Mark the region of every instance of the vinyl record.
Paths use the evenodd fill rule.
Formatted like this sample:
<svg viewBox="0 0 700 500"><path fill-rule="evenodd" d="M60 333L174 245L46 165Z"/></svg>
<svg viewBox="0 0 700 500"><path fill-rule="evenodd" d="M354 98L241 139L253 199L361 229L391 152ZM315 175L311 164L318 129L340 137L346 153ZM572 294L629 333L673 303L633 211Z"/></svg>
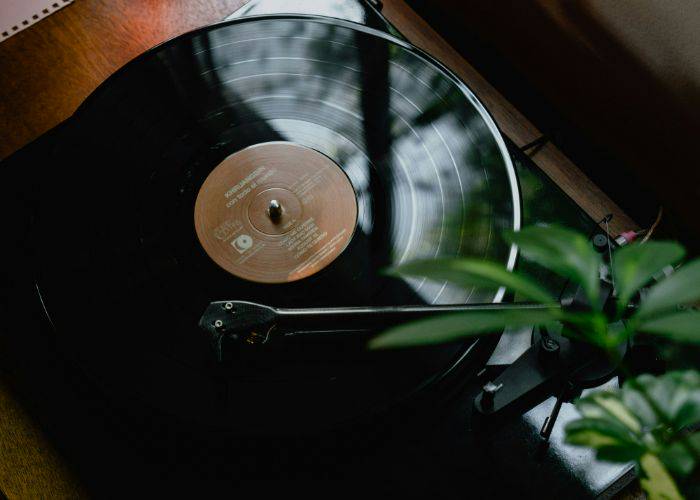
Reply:
<svg viewBox="0 0 700 500"><path fill-rule="evenodd" d="M109 389L152 404L171 413L215 425L277 427L337 422L371 412L434 382L474 353L474 342L399 352L370 352L351 335L285 343L282 347L238 353L228 364L217 363L208 336L196 326L210 301L232 299L285 307L466 303L502 300L503 290L461 290L442 283L386 277L381 271L412 259L463 256L496 260L512 268L516 252L500 238L503 231L519 227L518 184L506 148L491 118L467 87L436 62L403 41L362 26L336 20L301 16L271 16L245 19L204 28L165 43L130 62L96 90L70 120L70 139L55 150L55 163L42 170L41 204L34 229L38 291L59 339L65 340L86 368ZM281 203L280 219L271 222L269 209ZM343 330L343 325L330 324L328 330Z"/></svg>

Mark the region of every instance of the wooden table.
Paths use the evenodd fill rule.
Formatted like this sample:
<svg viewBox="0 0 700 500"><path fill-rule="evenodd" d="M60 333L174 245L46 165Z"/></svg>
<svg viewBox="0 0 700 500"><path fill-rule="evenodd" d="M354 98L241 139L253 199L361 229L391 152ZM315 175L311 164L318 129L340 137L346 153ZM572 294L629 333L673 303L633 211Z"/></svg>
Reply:
<svg viewBox="0 0 700 500"><path fill-rule="evenodd" d="M151 46L200 26L220 20L244 4L245 0L78 0L71 5L0 44L0 158L6 157L70 116L84 98L119 67ZM12 393L9 384L0 378L0 491L10 498L42 497L85 497L79 477L67 468L62 458ZM456 72L476 93L492 114L502 131L518 145L527 144L542 134L401 0L384 0L384 15L414 44L426 50ZM548 144L534 156L535 162L568 194L596 220L608 213L614 213L612 231L620 231L637 226L567 158L554 145Z"/></svg>

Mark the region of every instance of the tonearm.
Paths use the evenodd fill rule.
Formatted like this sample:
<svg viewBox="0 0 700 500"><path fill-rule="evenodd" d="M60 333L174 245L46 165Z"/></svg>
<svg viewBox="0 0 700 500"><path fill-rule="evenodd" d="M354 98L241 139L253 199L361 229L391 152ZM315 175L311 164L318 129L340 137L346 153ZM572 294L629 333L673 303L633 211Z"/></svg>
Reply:
<svg viewBox="0 0 700 500"><path fill-rule="evenodd" d="M216 301L209 304L198 325L209 334L219 362L224 362L224 340L229 348L239 349L281 342L293 338L322 336L325 342L330 337L356 340L367 342L372 334L397 324L441 314L460 313L467 320L470 312L552 309L576 310L587 306L585 294L578 288L568 299L552 304L520 303L496 303L453 305L418 305L375 307L331 307L288 309L241 301ZM563 402L572 398L583 388L598 385L614 375L617 367L604 352L586 343L572 339L562 333L562 325L535 328L532 346L495 378L487 382L474 400L474 410L489 426L513 415L521 414L551 396L557 396L557 401L551 414L544 422L541 432L543 439L547 441ZM612 287L604 279L601 284L603 307L607 307L614 302ZM617 359L621 359L628 345L622 345Z"/></svg>

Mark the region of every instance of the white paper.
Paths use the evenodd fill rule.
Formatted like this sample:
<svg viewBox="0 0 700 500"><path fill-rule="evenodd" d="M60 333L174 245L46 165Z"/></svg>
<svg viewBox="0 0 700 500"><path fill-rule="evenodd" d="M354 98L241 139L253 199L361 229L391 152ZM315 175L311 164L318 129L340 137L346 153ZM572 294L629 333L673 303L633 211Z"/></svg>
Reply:
<svg viewBox="0 0 700 500"><path fill-rule="evenodd" d="M73 0L0 0L0 41L3 41L44 18L52 13L73 2Z"/></svg>

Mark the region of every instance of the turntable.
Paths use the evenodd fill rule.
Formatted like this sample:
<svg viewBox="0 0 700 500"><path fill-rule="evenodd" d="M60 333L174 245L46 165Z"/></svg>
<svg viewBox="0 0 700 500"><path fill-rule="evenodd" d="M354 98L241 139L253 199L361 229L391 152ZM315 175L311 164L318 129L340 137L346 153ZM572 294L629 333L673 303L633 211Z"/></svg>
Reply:
<svg viewBox="0 0 700 500"><path fill-rule="evenodd" d="M105 81L66 122L3 163L18 206L29 209L31 220L9 220L11 233L25 235L17 280L32 286L31 307L42 309L47 322L37 335L47 336L81 371L82 399L99 400L91 408L108 408L120 431L102 429L106 443L133 441L116 445L110 467L138 455L159 475L197 480L219 489L243 479L323 479L361 489L380 477L388 493L452 498L469 488L492 496L522 490L529 495L562 493L583 497L609 494L630 480L630 467L596 462L591 455L560 443L561 427L575 412L564 402L545 448L539 430L556 404L554 395L534 402L525 412L485 428L474 420L474 401L484 385L529 348L533 329L461 343L390 352L367 352L365 340L389 323L449 309L512 302L505 290L462 290L443 283L393 278L381 271L416 258L467 256L500 261L509 269L526 266L500 234L537 222L558 222L592 235L600 232L598 225L503 135L477 95L447 67L410 43L381 15L379 3L343 1L309 9L282 2L250 2L228 20L179 36L137 57ZM566 283L542 270L529 269L556 296ZM243 338L226 330L232 314Z"/></svg>

